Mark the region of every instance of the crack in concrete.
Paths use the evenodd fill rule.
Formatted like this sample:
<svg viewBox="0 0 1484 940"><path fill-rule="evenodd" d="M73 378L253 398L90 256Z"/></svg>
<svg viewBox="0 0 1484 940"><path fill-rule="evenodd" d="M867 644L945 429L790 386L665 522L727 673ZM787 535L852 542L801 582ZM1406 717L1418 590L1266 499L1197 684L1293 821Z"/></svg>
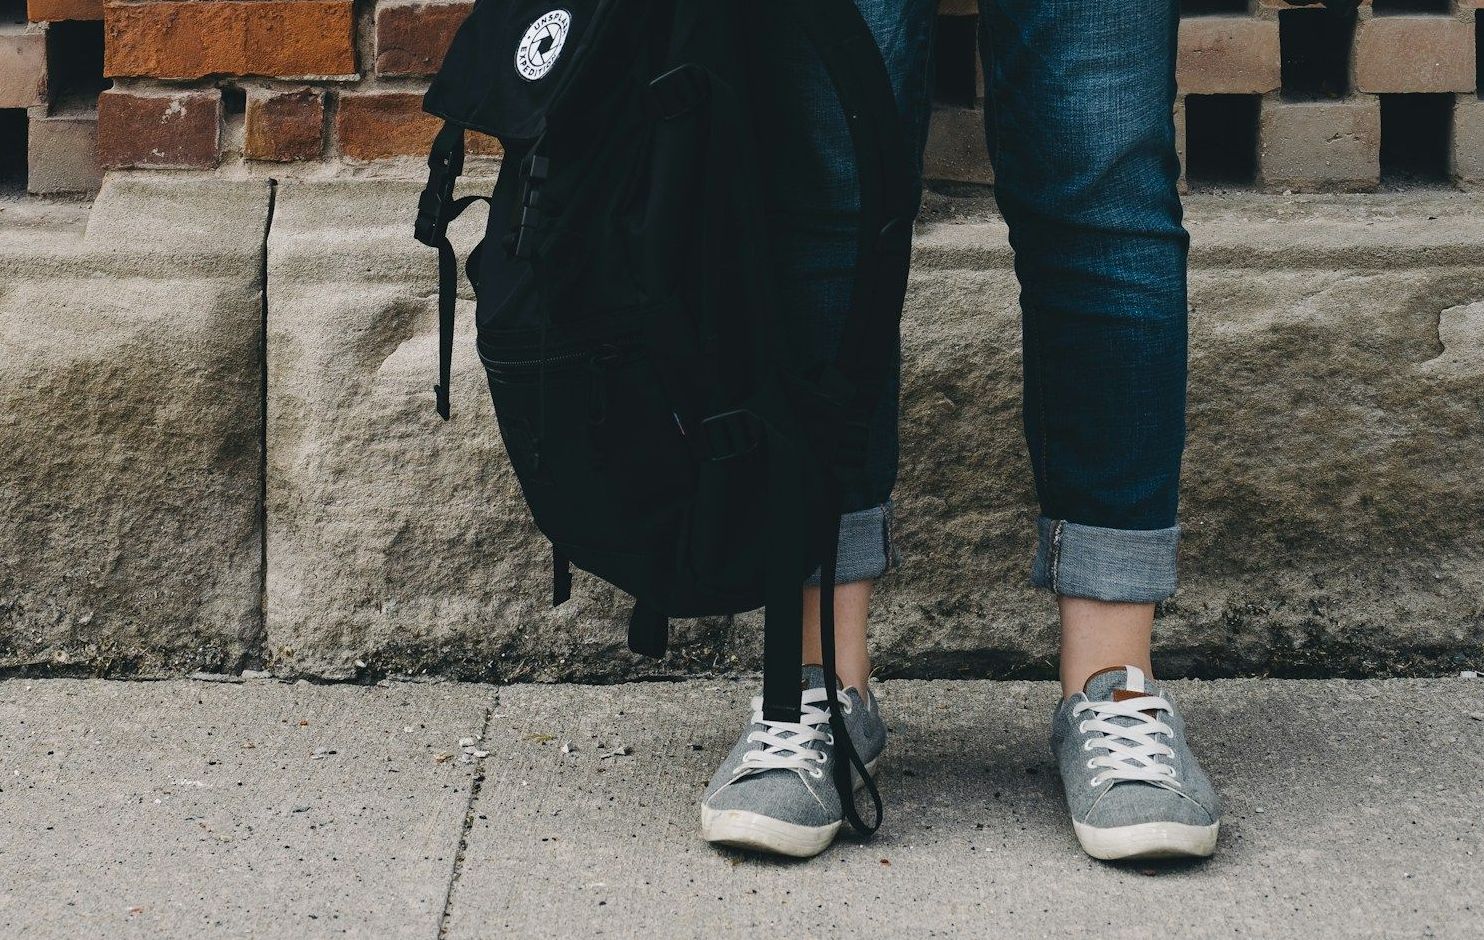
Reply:
<svg viewBox="0 0 1484 940"><path fill-rule="evenodd" d="M459 838L446 891L437 934L437 940L447 940L454 906L454 898L457 886L462 876L469 838L476 815L476 808L485 778L485 763L488 757L477 758ZM482 746L487 740L493 714L499 703L499 694L495 693L493 702L486 706L477 743Z"/></svg>
<svg viewBox="0 0 1484 940"><path fill-rule="evenodd" d="M277 180L270 177L268 181L268 199L259 257L260 313L258 345L260 377L259 390L259 473L258 508L259 550L259 618L256 637L247 638L244 646L242 668L261 669L266 659L268 584L268 524L267 520L268 456L268 372L269 244L276 206Z"/></svg>

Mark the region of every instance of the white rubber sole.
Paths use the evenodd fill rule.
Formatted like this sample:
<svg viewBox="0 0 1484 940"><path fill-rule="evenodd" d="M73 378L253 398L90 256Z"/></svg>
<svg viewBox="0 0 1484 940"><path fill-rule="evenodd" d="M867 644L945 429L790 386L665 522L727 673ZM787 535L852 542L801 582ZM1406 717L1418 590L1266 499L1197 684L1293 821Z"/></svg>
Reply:
<svg viewBox="0 0 1484 940"><path fill-rule="evenodd" d="M817 827L793 824L757 813L741 810L715 810L701 804L701 837L709 843L747 850L765 852L798 858L810 858L822 852L834 841L843 824L843 820ZM867 764L868 773L874 774L878 760ZM854 782L856 791L862 788L863 782L857 775Z"/></svg>
<svg viewBox="0 0 1484 940"><path fill-rule="evenodd" d="M1080 844L1089 855L1100 860L1116 860L1202 858L1213 855L1219 832L1219 822L1205 827L1169 822L1153 822L1119 827L1099 828L1073 820L1074 830Z"/></svg>

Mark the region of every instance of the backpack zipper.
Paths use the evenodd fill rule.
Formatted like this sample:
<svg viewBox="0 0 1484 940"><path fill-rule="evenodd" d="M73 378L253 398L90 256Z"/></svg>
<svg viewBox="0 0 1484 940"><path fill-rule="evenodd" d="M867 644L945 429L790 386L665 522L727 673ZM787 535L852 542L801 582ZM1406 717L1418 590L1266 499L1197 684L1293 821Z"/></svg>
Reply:
<svg viewBox="0 0 1484 940"><path fill-rule="evenodd" d="M482 363L491 371L516 373L537 370L554 366L576 363L596 356L597 352L584 351L536 358L515 360L496 360L487 356L481 349L479 355Z"/></svg>
<svg viewBox="0 0 1484 940"><path fill-rule="evenodd" d="M519 359L497 359L487 354L483 348L477 349L482 364L491 372L518 375L557 367L585 365L595 369L607 369L622 363L633 356L640 346L630 337L621 337L614 340L596 343L583 349Z"/></svg>

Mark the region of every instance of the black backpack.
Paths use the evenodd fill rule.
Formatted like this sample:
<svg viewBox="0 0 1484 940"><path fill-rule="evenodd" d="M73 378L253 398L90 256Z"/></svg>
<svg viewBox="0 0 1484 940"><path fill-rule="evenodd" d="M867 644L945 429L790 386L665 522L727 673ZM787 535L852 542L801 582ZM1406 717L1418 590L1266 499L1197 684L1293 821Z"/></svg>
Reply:
<svg viewBox="0 0 1484 940"><path fill-rule="evenodd" d="M485 237L466 262L477 299L478 344L502 437L534 519L552 545L555 605L569 597L571 565L597 575L635 597L628 645L641 654L664 655L670 618L732 614L765 606L764 717L776 721L799 721L803 582L821 572L821 622L831 726L839 753L834 776L853 827L869 833L880 823L881 799L845 731L834 684L833 592L842 492L856 488L864 464L867 418L890 384L908 265L914 198L908 150L881 55L853 0L480 0L454 39L423 106L445 122L429 157L429 181L419 203L416 238L439 251L440 368L436 408L446 420L458 260L446 236L449 223L478 197L454 198L467 129L495 136L505 148ZM837 362L812 362L797 326L775 296L747 77L769 29L806 31L829 74L851 132L860 187L859 253L850 314ZM862 823L852 800L851 766L864 778L876 808L873 824Z"/></svg>

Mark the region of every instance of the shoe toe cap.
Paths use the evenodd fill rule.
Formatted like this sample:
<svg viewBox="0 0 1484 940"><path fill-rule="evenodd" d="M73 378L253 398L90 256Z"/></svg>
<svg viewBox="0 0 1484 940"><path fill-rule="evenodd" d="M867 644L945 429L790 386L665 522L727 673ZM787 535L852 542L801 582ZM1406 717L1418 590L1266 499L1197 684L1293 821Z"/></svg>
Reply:
<svg viewBox="0 0 1484 940"><path fill-rule="evenodd" d="M797 825L813 827L828 825L840 819L839 807L832 808L794 772L775 770L744 777L722 786L705 798L704 805L714 811L740 811L753 813Z"/></svg>
<svg viewBox="0 0 1484 940"><path fill-rule="evenodd" d="M1177 791L1146 783L1130 782L1114 785L1096 801L1087 814L1086 823L1099 828L1111 828L1155 822L1168 822L1194 826L1210 826L1216 821L1214 812L1193 799Z"/></svg>

